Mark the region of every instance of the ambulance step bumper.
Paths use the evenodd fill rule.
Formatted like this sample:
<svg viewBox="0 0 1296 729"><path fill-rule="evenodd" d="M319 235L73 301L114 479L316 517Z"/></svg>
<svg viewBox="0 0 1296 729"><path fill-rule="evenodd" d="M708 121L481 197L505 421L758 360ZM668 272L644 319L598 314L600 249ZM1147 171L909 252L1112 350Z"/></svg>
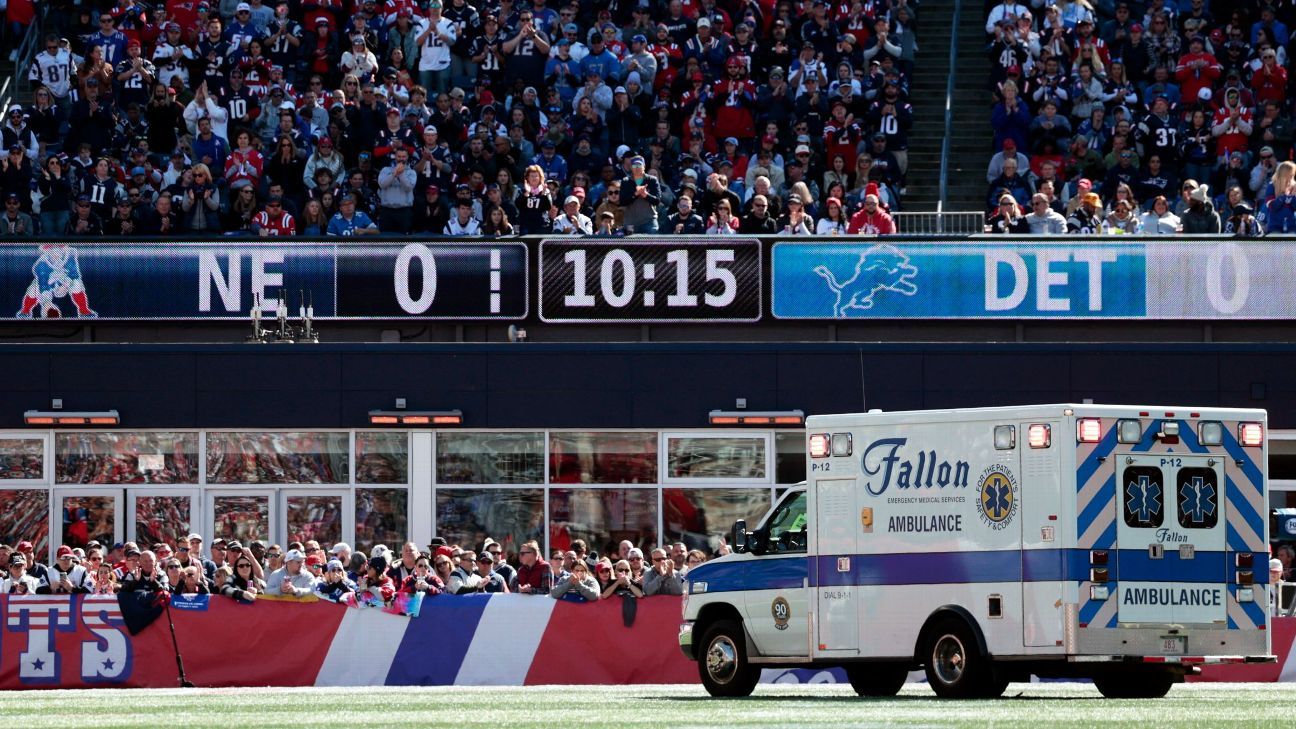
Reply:
<svg viewBox="0 0 1296 729"><path fill-rule="evenodd" d="M1116 655L1083 655L1081 656L1069 656L1068 661L1075 663L1130 663L1153 664L1210 665L1217 664L1270 663L1275 663L1278 658L1274 655L1237 656L1138 656Z"/></svg>

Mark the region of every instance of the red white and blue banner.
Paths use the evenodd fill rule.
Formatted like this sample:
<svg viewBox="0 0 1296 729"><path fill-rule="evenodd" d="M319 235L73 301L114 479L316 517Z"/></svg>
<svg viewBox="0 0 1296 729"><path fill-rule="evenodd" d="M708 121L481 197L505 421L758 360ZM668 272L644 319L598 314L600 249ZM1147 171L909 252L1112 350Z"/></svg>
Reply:
<svg viewBox="0 0 1296 729"><path fill-rule="evenodd" d="M516 595L439 596L424 601L417 619L323 602L260 601L248 605L220 597L173 604L169 613L189 681L204 687L268 686L625 684L696 683L696 666L682 657L675 640L681 613L678 599L662 597L641 600L628 627L619 600L585 604ZM117 598L106 596L5 596L0 596L4 627L0 634L0 689L178 686L174 649L165 611L135 636L127 630ZM1291 661L1296 618L1277 618L1272 625L1277 664L1205 667L1203 680L1296 681L1296 664ZM839 671L766 671L763 680L783 683L840 681Z"/></svg>

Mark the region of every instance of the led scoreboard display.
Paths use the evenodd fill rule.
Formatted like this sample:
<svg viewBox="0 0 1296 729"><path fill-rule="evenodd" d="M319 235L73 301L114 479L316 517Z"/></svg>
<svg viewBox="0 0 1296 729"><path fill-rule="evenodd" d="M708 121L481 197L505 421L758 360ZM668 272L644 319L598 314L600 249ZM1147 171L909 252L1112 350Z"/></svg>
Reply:
<svg viewBox="0 0 1296 729"><path fill-rule="evenodd" d="M716 238L596 239L582 238L542 240L539 248L540 317L544 322L567 323L623 322L634 323L671 322L757 322L762 316L761 243L755 239L720 237Z"/></svg>

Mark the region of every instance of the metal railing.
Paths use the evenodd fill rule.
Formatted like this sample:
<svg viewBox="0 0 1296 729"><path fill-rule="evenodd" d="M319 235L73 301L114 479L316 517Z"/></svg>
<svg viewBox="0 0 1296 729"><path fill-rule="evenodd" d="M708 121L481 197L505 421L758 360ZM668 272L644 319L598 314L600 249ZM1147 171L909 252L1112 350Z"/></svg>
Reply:
<svg viewBox="0 0 1296 729"><path fill-rule="evenodd" d="M984 216L979 212L939 212L893 212L892 216L896 225L897 233L909 235L972 235L984 233Z"/></svg>
<svg viewBox="0 0 1296 729"><path fill-rule="evenodd" d="M955 71L957 62L961 16L961 0L954 0L954 10L951 23L951 32L944 116L944 133L941 149L939 187L939 196L937 202L937 214L942 213L947 199L951 140L953 123L952 118L952 109L955 84ZM931 232L940 233L953 231L939 229ZM938 225L944 221L936 220Z"/></svg>
<svg viewBox="0 0 1296 729"><path fill-rule="evenodd" d="M0 107L7 109L13 104L15 94L29 95L32 90L29 75L29 70L37 54L42 47L49 8L45 3L39 3L32 22L17 49L17 55L13 75L5 79L0 87Z"/></svg>

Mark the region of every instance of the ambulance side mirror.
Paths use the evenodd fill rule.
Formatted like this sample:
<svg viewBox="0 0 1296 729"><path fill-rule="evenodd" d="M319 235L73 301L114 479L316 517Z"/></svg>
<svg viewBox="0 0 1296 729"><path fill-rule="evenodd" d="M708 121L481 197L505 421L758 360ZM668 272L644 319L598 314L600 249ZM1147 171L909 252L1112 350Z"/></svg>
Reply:
<svg viewBox="0 0 1296 729"><path fill-rule="evenodd" d="M748 534L745 520L739 519L734 524L732 542L734 551L739 553L747 551L748 547Z"/></svg>

